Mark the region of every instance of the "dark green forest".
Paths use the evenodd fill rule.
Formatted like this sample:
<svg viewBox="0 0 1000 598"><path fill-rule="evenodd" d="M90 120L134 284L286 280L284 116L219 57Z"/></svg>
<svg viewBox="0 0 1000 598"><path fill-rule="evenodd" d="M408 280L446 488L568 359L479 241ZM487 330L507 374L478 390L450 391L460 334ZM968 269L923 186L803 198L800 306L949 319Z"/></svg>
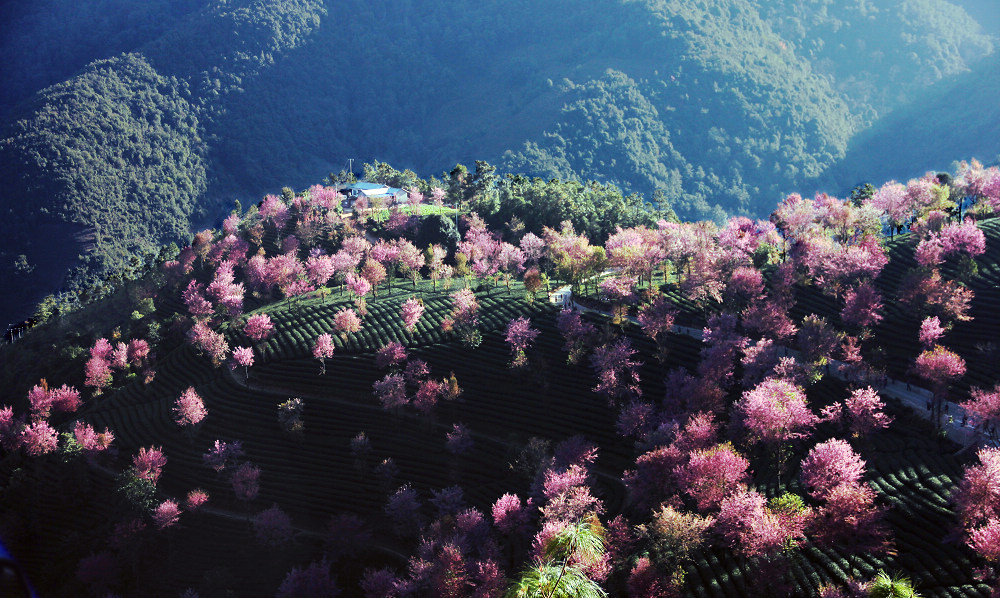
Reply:
<svg viewBox="0 0 1000 598"><path fill-rule="evenodd" d="M0 273L17 284L0 311L15 318L56 287L72 292L88 289L171 241L185 242L194 227L211 226L239 200L246 206L283 187L301 188L348 165L383 161L446 182L454 164L485 160L507 173L619 187L631 205L672 208L681 219L722 219L731 214L763 215L786 191L811 189L845 193L868 177L871 157L895 153L879 143L859 142L875 132L880 143L904 145L925 159L900 158L899 165L931 162L943 170L971 149L989 160L1000 151L995 136L982 136L976 123L998 123L989 76L996 31L988 3L937 0L811 1L799 0L602 0L582 4L565 0L465 3L442 1L201 0L129 2L125 0L15 0L0 7L0 54L0 235ZM934 122L942 132L929 141L915 135L913 123ZM888 179L920 175L900 168L877 172ZM65 224L73 234L47 238L46 231Z"/></svg>

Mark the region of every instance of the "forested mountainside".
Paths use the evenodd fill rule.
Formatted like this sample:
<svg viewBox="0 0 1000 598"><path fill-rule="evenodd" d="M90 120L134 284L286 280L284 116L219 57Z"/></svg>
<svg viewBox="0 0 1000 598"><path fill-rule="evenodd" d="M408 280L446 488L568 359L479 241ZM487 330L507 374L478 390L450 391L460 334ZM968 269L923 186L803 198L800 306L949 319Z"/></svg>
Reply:
<svg viewBox="0 0 1000 598"><path fill-rule="evenodd" d="M854 181L873 181L907 177L906 173L933 170L965 149L973 154L994 156L997 160L995 139L1000 138L1000 104L995 99L1000 96L1000 55L994 54L974 65L971 71L944 79L927 89L914 95L909 101L853 138L844 157L833 169L835 180Z"/></svg>
<svg viewBox="0 0 1000 598"><path fill-rule="evenodd" d="M840 192L860 181L851 169L834 170L855 137L931 83L968 71L992 52L995 42L954 0L915 0L842 3L795 0L602 0L581 6L568 0L467 3L443 1L197 0L166 2L19 0L0 8L6 26L0 36L0 116L0 198L3 210L0 267L24 300L52 290L67 267L76 266L66 290L84 290L170 240L184 241L193 221L213 219L236 198L254 198L278 184L298 188L354 162L382 160L429 175L481 158L507 171L585 181L592 179L671 204L682 218L720 220L730 213L761 214L787 189L838 186ZM36 241L54 222L73 223L55 245ZM942 169L965 154L942 156ZM956 138L973 134L960 125Z"/></svg>

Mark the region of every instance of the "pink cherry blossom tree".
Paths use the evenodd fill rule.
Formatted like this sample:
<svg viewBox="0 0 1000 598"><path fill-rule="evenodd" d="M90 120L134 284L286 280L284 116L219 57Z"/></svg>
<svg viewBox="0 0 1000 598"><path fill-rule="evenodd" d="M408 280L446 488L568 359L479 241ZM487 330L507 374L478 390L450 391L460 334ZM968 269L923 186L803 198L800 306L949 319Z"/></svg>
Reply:
<svg viewBox="0 0 1000 598"><path fill-rule="evenodd" d="M244 327L244 332L254 343L259 343L269 338L274 334L275 330L274 326L268 314L264 313L259 313L249 317Z"/></svg>
<svg viewBox="0 0 1000 598"><path fill-rule="evenodd" d="M797 328L788 315L790 306L788 302L773 297L752 304L740 313L745 330L758 333L776 341L789 338L797 332Z"/></svg>
<svg viewBox="0 0 1000 598"><path fill-rule="evenodd" d="M903 226L907 224L913 213L915 207L906 193L906 186L895 181L889 181L882 186L872 197L870 201L871 205L884 213L889 224L890 238Z"/></svg>
<svg viewBox="0 0 1000 598"><path fill-rule="evenodd" d="M814 314L810 314L803 319L797 336L797 340L804 362L819 365L826 364L840 345L840 335L825 319Z"/></svg>
<svg viewBox="0 0 1000 598"><path fill-rule="evenodd" d="M877 325L883 318L882 314L883 304L879 293L874 286L866 282L846 292L844 306L841 312L841 319L846 326L853 326L864 329Z"/></svg>
<svg viewBox="0 0 1000 598"><path fill-rule="evenodd" d="M285 546L291 541L294 532L291 519L276 503L254 516L250 521L257 541L270 549L279 549Z"/></svg>
<svg viewBox="0 0 1000 598"><path fill-rule="evenodd" d="M905 276L898 290L899 301L912 312L918 315L930 313L938 315L942 319L942 323L952 321L968 321L972 319L970 313L972 300L974 296L973 290L955 281L943 279L939 268L935 268L928 271L916 270Z"/></svg>
<svg viewBox="0 0 1000 598"><path fill-rule="evenodd" d="M217 367L223 363L229 351L229 345L222 334L211 329L208 324L202 321L196 321L187 334L188 341L200 351L211 359L213 366Z"/></svg>
<svg viewBox="0 0 1000 598"><path fill-rule="evenodd" d="M819 444L812 448L801 464L801 477L802 481L810 491L811 496L819 500L825 500L836 486L844 484L858 484L865 470L865 463L846 441L838 439L833 439Z"/></svg>
<svg viewBox="0 0 1000 598"><path fill-rule="evenodd" d="M936 345L932 348L926 350L916 357L913 368L918 376L930 382L933 394L932 415L935 424L939 427L944 404L947 397L948 384L966 374L966 362L959 355L940 345Z"/></svg>
<svg viewBox="0 0 1000 598"><path fill-rule="evenodd" d="M993 447L985 447L977 453L979 463L968 465L954 497L960 520L967 535L967 543L982 556L995 564L998 553L997 537L1000 524L1000 449Z"/></svg>
<svg viewBox="0 0 1000 598"><path fill-rule="evenodd" d="M778 347L769 337L743 347L743 356L741 360L743 367L742 385L746 387L755 386L773 373L779 359L778 352Z"/></svg>
<svg viewBox="0 0 1000 598"><path fill-rule="evenodd" d="M244 462L237 467L232 473L230 477L230 482L237 499L245 503L249 503L255 499L259 493L261 469L251 462Z"/></svg>
<svg viewBox="0 0 1000 598"><path fill-rule="evenodd" d="M51 415L52 407L52 398L46 380L42 379L39 385L35 385L28 393L28 401L32 419L46 419Z"/></svg>
<svg viewBox="0 0 1000 598"><path fill-rule="evenodd" d="M377 350L375 358L375 364L379 369L394 368L401 366L406 362L408 355L404 346L395 340Z"/></svg>
<svg viewBox="0 0 1000 598"><path fill-rule="evenodd" d="M405 277L409 278L413 284L413 288L416 288L416 284L421 277L421 270L425 264L425 258L422 252L408 240L400 238L395 243L398 248L398 253L395 259L398 271Z"/></svg>
<svg viewBox="0 0 1000 598"><path fill-rule="evenodd" d="M598 286L600 293L612 306L612 312L614 316L613 324L623 324L628 312L628 305L632 303L635 299L635 295L634 288L636 284L636 278L631 276L612 276L603 280Z"/></svg>
<svg viewBox="0 0 1000 598"><path fill-rule="evenodd" d="M352 272L347 274L345 280L345 284L355 297L354 301L359 313L363 316L366 312L366 304L365 295L372 290L372 286L368 279L361 275Z"/></svg>
<svg viewBox="0 0 1000 598"><path fill-rule="evenodd" d="M978 452L979 463L967 466L962 479L954 496L961 522L967 535L967 543L986 559L995 562L998 554L997 539L997 528L1000 521L1000 449L993 447L985 447Z"/></svg>
<svg viewBox="0 0 1000 598"><path fill-rule="evenodd" d="M384 511L393 525L396 532L401 535L408 535L418 531L421 523L420 508L420 502L417 492L411 486L407 485L399 488L388 498Z"/></svg>
<svg viewBox="0 0 1000 598"><path fill-rule="evenodd" d="M929 316L922 321L919 331L919 340L922 346L926 350L931 349L942 338L946 331L941 325L940 319L936 316Z"/></svg>
<svg viewBox="0 0 1000 598"><path fill-rule="evenodd" d="M127 351L127 357L129 364L134 367L138 368L145 364L150 355L150 348L148 342L144 339L133 339L129 341Z"/></svg>
<svg viewBox="0 0 1000 598"><path fill-rule="evenodd" d="M961 405L967 414L972 417L974 422L980 430L991 438L997 438L997 425L1000 421L1000 382L993 389L987 390L975 387L970 390L970 399Z"/></svg>
<svg viewBox="0 0 1000 598"><path fill-rule="evenodd" d="M321 366L320 375L324 375L326 371L325 360L331 358L334 353L334 346L332 337L330 333L325 333L318 336L315 341L312 349L312 353L315 358L320 361Z"/></svg>
<svg viewBox="0 0 1000 598"><path fill-rule="evenodd" d="M254 362L254 353L252 348L248 347L238 347L233 350L231 367L234 369L237 367L243 367L245 376L245 384L248 388L249 380L249 375L248 371Z"/></svg>
<svg viewBox="0 0 1000 598"><path fill-rule="evenodd" d="M820 545L834 546L840 551L848 553L875 554L887 550L886 538L888 533L883 522L886 510L876 505L876 494L866 482L837 484L828 491L821 506L815 510L812 526L814 536Z"/></svg>
<svg viewBox="0 0 1000 598"><path fill-rule="evenodd" d="M380 283L387 279L389 276L385 265L372 257L368 257L362 265L360 272L360 276L366 280L373 295L377 297L377 290ZM390 279L390 289L391 287L391 277Z"/></svg>
<svg viewBox="0 0 1000 598"><path fill-rule="evenodd" d="M645 334L654 340L662 348L668 334L672 332L675 319L677 312L672 303L662 295L658 295L650 302L642 306L638 313L638 320Z"/></svg>
<svg viewBox="0 0 1000 598"><path fill-rule="evenodd" d="M568 352L568 362L575 365L585 354L596 338L597 330L593 324L584 320L579 312L564 309L557 315L557 326L565 341L563 349Z"/></svg>
<svg viewBox="0 0 1000 598"><path fill-rule="evenodd" d="M317 598L334 598L340 595L340 590L330 571L330 565L326 560L319 562L314 562L304 567L293 567L285 577L275 594L276 598L296 598L300 597Z"/></svg>
<svg viewBox="0 0 1000 598"><path fill-rule="evenodd" d="M334 331L338 333L346 343L348 335L356 333L361 330L361 320L357 313L354 309L346 308L337 312L334 316L333 327Z"/></svg>
<svg viewBox="0 0 1000 598"><path fill-rule="evenodd" d="M450 314L442 319L441 326L445 332L455 331L467 347L477 347L481 341L481 336L478 329L478 319L479 303L474 293L469 288L464 288L451 294L453 307Z"/></svg>
<svg viewBox="0 0 1000 598"><path fill-rule="evenodd" d="M234 262L225 259L219 265L216 271L214 280L206 289L206 295L218 303L224 313L234 320L242 313L245 290L243 283L235 283Z"/></svg>
<svg viewBox="0 0 1000 598"><path fill-rule="evenodd" d="M722 500L716 524L717 531L727 540L729 545L745 557L752 558L766 557L776 555L790 545L804 538L804 533L809 514L807 510L793 505L781 505L769 506L765 497L755 490L740 489Z"/></svg>
<svg viewBox="0 0 1000 598"><path fill-rule="evenodd" d="M447 386L442 380L428 378L417 381L417 389L413 399L413 406L421 413L426 414L430 412L439 399L443 397L446 391Z"/></svg>
<svg viewBox="0 0 1000 598"><path fill-rule="evenodd" d="M526 531L530 516L531 499L525 505L517 495L507 493L499 498L492 507L492 515L495 527L502 533L508 536L513 536Z"/></svg>
<svg viewBox="0 0 1000 598"><path fill-rule="evenodd" d="M40 419L23 426L20 430L20 435L19 444L23 447L26 454L30 456L39 456L55 451L58 445L58 436L56 431L46 420Z"/></svg>
<svg viewBox="0 0 1000 598"><path fill-rule="evenodd" d="M779 443L807 437L811 428L817 423L817 418L808 407L803 389L786 380L777 378L769 378L751 390L744 392L743 397L735 404L735 408L745 428L757 439L765 443Z"/></svg>
<svg viewBox="0 0 1000 598"><path fill-rule="evenodd" d="M523 316L512 320L508 323L506 334L506 341L510 347L512 355L512 361L510 365L513 368L521 367L527 363L526 350L533 344L535 339L539 335L539 331L531 327L531 323L529 319Z"/></svg>
<svg viewBox="0 0 1000 598"><path fill-rule="evenodd" d="M404 302L401 306L400 314L407 332L412 335L415 331L416 325L420 318L423 314L425 309L423 301L415 297L411 297Z"/></svg>
<svg viewBox="0 0 1000 598"><path fill-rule="evenodd" d="M510 284L515 277L525 271L525 265L526 257L523 251L518 247L509 243L502 242L497 253L496 260L499 276L504 281L508 294L511 291Z"/></svg>
<svg viewBox="0 0 1000 598"><path fill-rule="evenodd" d="M993 518L988 520L986 524L980 527L970 530L969 535L968 544L981 556L989 562L993 564L1000 562L1000 519Z"/></svg>
<svg viewBox="0 0 1000 598"><path fill-rule="evenodd" d="M201 318L209 316L214 313L214 306L202 295L203 289L203 285L193 280L191 280L182 295L183 300L188 309L189 313L196 318Z"/></svg>
<svg viewBox="0 0 1000 598"><path fill-rule="evenodd" d="M163 530L176 524L179 520L181 509L177 502L170 500L166 500L158 505L155 509L152 515L153 521L158 530Z"/></svg>
<svg viewBox="0 0 1000 598"><path fill-rule="evenodd" d="M544 256L546 248L545 241L533 233L529 232L520 239L519 246L523 253L528 264L533 265L537 265L539 261Z"/></svg>
<svg viewBox="0 0 1000 598"><path fill-rule="evenodd" d="M708 448L693 451L686 464L675 466L674 473L677 478L678 486L682 491L694 500L698 510L705 511L717 508L725 498L749 481L748 469L749 461L737 452L729 442Z"/></svg>
<svg viewBox="0 0 1000 598"><path fill-rule="evenodd" d="M661 446L651 449L637 457L635 467L625 472L623 481L628 491L629 501L639 510L646 511L663 502L679 505L679 499L676 492L681 471L687 460L687 455L674 444L668 446Z"/></svg>
<svg viewBox="0 0 1000 598"><path fill-rule="evenodd" d="M207 410L204 405L202 398L198 395L193 387L190 387L184 391L176 401L173 410L176 422L178 426L193 429L207 416Z"/></svg>
<svg viewBox="0 0 1000 598"><path fill-rule="evenodd" d="M391 373L373 383L373 390L375 397L379 402L383 409L391 411L397 411L409 402L406 393L406 384L403 374L395 373Z"/></svg>
<svg viewBox="0 0 1000 598"><path fill-rule="evenodd" d="M80 447L82 452L89 458L93 458L98 454L108 449L114 440L114 434L107 428L101 433L97 433L91 425L81 421L77 421L74 425L73 435L75 440Z"/></svg>
<svg viewBox="0 0 1000 598"><path fill-rule="evenodd" d="M133 458L133 464L132 471L137 478L147 480L155 485L160 477L163 468L167 462L167 459L160 447L141 447L138 452Z"/></svg>
<svg viewBox="0 0 1000 598"><path fill-rule="evenodd" d="M473 447L474 443L471 430L463 424L457 422L446 435L446 449L451 453L455 455L460 455L466 453Z"/></svg>
<svg viewBox="0 0 1000 598"><path fill-rule="evenodd" d="M776 464L780 483L786 455L786 445L791 442L808 436L819 419L810 409L807 403L804 391L790 381L779 378L768 378L752 389L744 392L742 397L734 406L737 416L752 438L775 450L777 454Z"/></svg>
<svg viewBox="0 0 1000 598"><path fill-rule="evenodd" d="M85 386L95 387L95 395L100 395L103 389L111 384L112 380L112 375L109 358L113 350L109 342L105 339L101 338L96 341L94 346L90 350L90 357L85 366Z"/></svg>
<svg viewBox="0 0 1000 598"><path fill-rule="evenodd" d="M323 287L333 276L337 270L337 265L332 256L326 255L321 255L313 257L309 257L306 263L306 268L309 278L316 287Z"/></svg>
<svg viewBox="0 0 1000 598"><path fill-rule="evenodd" d="M610 405L620 400L636 399L642 395L642 390L640 386L639 369L643 364L631 358L637 353L626 336L617 341L595 348L590 360L591 366L597 377L598 383L593 390L607 398Z"/></svg>
<svg viewBox="0 0 1000 598"><path fill-rule="evenodd" d="M219 440L215 440L213 447L207 452L202 455L203 463L218 473L222 473L227 469L236 465L244 455L244 452L240 441L226 442Z"/></svg>
<svg viewBox="0 0 1000 598"><path fill-rule="evenodd" d="M196 511L202 507L209 499L209 493L199 488L200 489L194 489L188 492L184 502L184 508L191 512Z"/></svg>
<svg viewBox="0 0 1000 598"><path fill-rule="evenodd" d="M887 428L894 418L884 413L884 405L876 390L870 387L853 390L851 394L845 401L844 405L848 420L850 431L860 437L864 437L876 430Z"/></svg>
<svg viewBox="0 0 1000 598"><path fill-rule="evenodd" d="M740 266L733 269L722 295L728 309L732 309L737 312L742 310L763 297L764 293L764 282L762 273L751 266Z"/></svg>
<svg viewBox="0 0 1000 598"><path fill-rule="evenodd" d="M51 409L53 413L74 413L82 404L80 396L80 392L75 388L64 384L61 387L55 388L49 390L49 398Z"/></svg>
<svg viewBox="0 0 1000 598"><path fill-rule="evenodd" d="M15 416L12 406L4 406L0 408L0 446L9 451L14 451L21 447L21 432L24 426L24 416Z"/></svg>

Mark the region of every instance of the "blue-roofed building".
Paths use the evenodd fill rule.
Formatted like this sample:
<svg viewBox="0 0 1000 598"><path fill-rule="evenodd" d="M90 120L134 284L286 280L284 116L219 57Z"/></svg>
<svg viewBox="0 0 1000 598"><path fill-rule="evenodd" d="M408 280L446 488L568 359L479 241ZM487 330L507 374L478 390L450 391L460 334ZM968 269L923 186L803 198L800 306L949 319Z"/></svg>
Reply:
<svg viewBox="0 0 1000 598"><path fill-rule="evenodd" d="M362 182L358 182L345 186L342 191L350 197L355 198L361 195L371 196L387 194L389 187L378 183Z"/></svg>
<svg viewBox="0 0 1000 598"><path fill-rule="evenodd" d="M402 189L392 188L382 184L366 182L357 182L342 188L341 193L348 195L348 200L352 201L362 196L369 199L381 197L382 198L391 198L398 202L405 201L408 197L408 193Z"/></svg>

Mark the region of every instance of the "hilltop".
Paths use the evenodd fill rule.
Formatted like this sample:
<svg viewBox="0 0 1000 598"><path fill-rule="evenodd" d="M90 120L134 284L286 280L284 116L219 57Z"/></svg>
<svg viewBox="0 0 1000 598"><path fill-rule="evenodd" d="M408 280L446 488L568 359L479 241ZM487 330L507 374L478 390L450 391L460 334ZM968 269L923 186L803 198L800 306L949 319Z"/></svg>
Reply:
<svg viewBox="0 0 1000 598"><path fill-rule="evenodd" d="M981 443L994 438L1000 382L994 364L1000 255L1000 171L972 161L957 172L859 190L854 200L791 195L777 206L770 221L734 217L721 226L663 220L618 228L597 245L568 223L531 230L491 229L479 215L446 208L444 188L397 205L354 204L351 215L340 213L341 195L321 184L285 198L271 196L118 286L110 296L67 314L56 313L3 352L6 408L0 409L0 514L5 541L46 595L183 593L291 596L335 583L347 595L500 595L512 584L536 584L529 572L569 570L573 582L619 595L828 595L875 579L879 571L905 574L923 596L985 596L998 581L990 565L997 502L989 492L996 448L957 447L940 434L940 424L962 404ZM888 377L933 391L926 410L915 411L879 393ZM562 310L549 302L547 291L566 288L593 311ZM559 543L567 537L602 539L588 555ZM558 198L571 187L535 179ZM677 325L701 327L701 339L678 332Z"/></svg>

